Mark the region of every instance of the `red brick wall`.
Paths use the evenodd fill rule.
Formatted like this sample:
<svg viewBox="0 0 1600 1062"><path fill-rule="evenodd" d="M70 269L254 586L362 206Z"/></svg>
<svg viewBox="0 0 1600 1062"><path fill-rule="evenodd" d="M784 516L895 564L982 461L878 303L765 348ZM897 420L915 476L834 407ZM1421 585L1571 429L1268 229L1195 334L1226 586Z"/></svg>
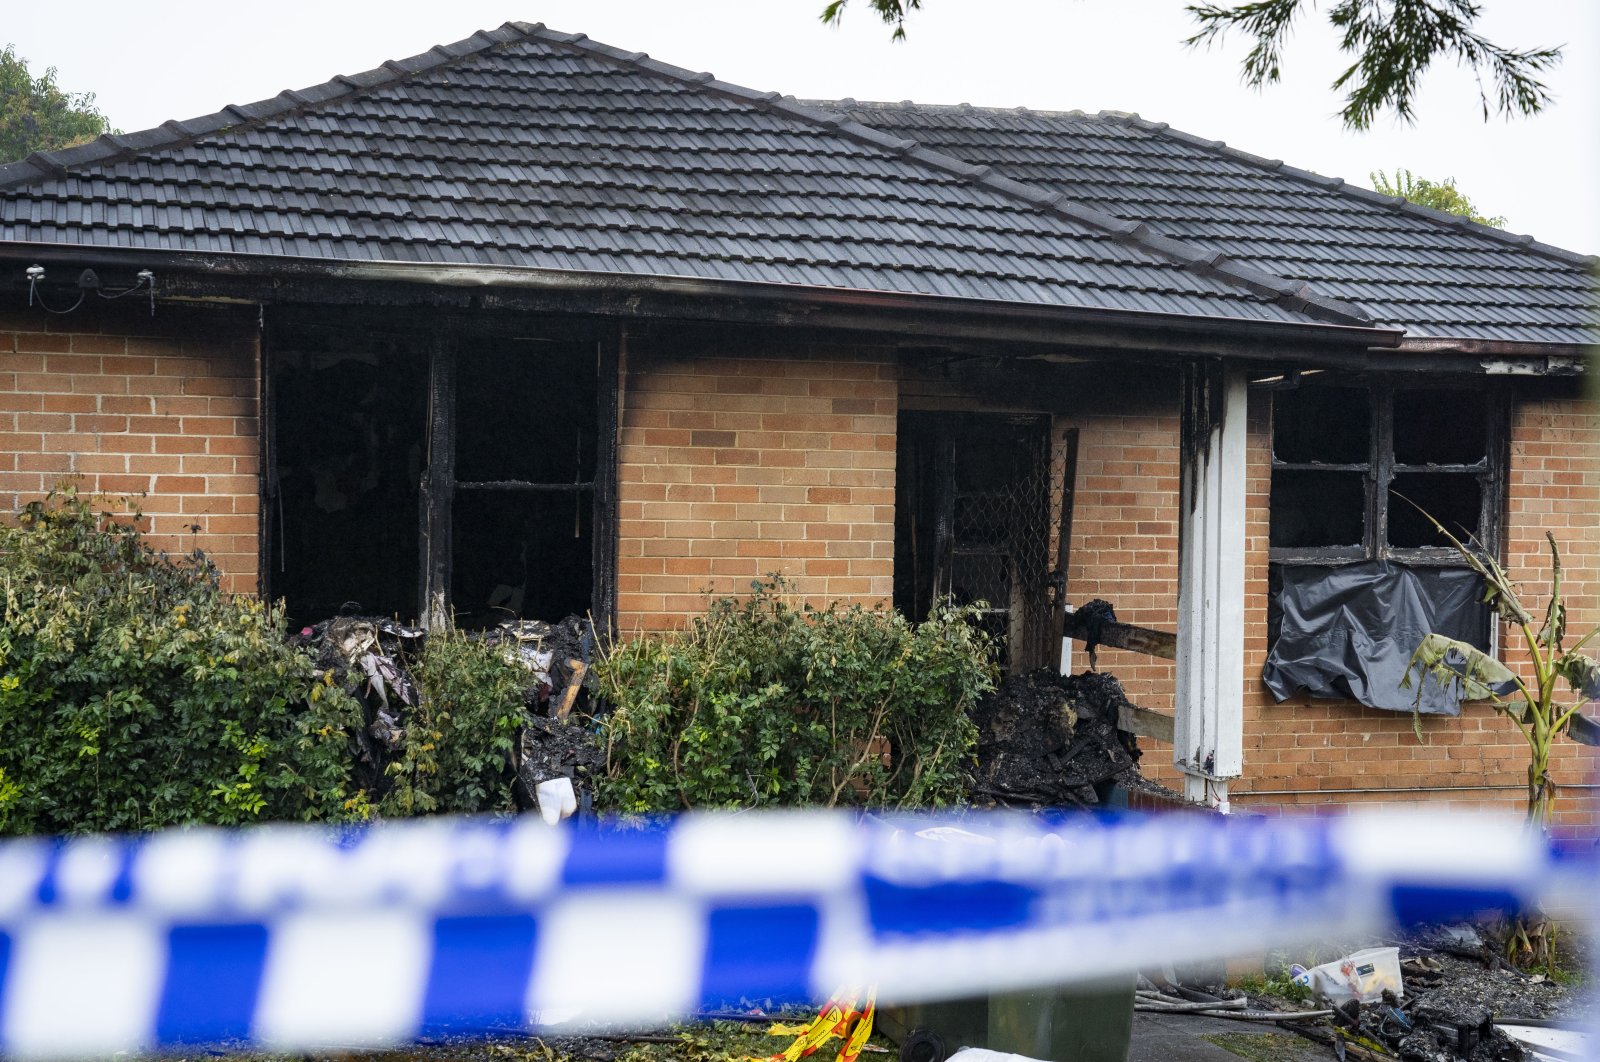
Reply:
<svg viewBox="0 0 1600 1062"><path fill-rule="evenodd" d="M618 612L622 632L679 627L707 604L703 593L743 593L757 577L781 571L805 600L888 601L892 595L896 369L891 356L872 349L781 347L768 340L709 333L666 341L630 338L624 357L620 446Z"/></svg>
<svg viewBox="0 0 1600 1062"><path fill-rule="evenodd" d="M1268 813L1291 807L1341 808L1352 804L1426 801L1434 805L1520 807L1527 756L1515 727L1484 705L1467 705L1458 719L1424 719L1424 744L1415 740L1410 715L1304 698L1277 705L1259 679L1267 650L1268 543L1270 468L1270 398L1252 393L1248 434L1244 739L1246 775L1230 787L1239 806ZM954 379L931 369L905 372L901 400L907 407L1033 410L1053 412L1056 434L1075 427L1080 436L1068 598L1077 604L1098 596L1113 602L1123 621L1168 631L1176 628L1176 545L1178 496L1177 379L1163 370L1060 369L1055 386L1007 376L990 365L988 378ZM1543 530L1551 528L1563 546L1572 630L1583 632L1600 622L1600 408L1569 390L1540 397L1525 391L1514 412L1504 556L1513 573L1542 607L1547 554ZM1118 676L1135 704L1162 710L1172 709L1173 664L1139 654L1102 648L1098 666ZM1591 821L1580 785L1599 781L1594 751L1562 740L1552 764L1558 781L1573 786L1558 809L1562 823L1577 826ZM1176 786L1170 746L1141 738L1146 775ZM1512 658L1521 635L1508 633L1502 638ZM1079 646L1073 668L1088 664Z"/></svg>
<svg viewBox="0 0 1600 1062"><path fill-rule="evenodd" d="M1235 787L1242 805L1268 811L1286 807L1425 801L1435 805L1521 808L1528 755L1515 726L1485 705L1467 705L1458 719L1423 718L1424 743L1416 741L1409 716L1335 702L1293 701L1277 706L1259 685L1260 663L1265 650L1264 630L1247 641L1246 780ZM1583 632L1600 623L1600 408L1569 391L1541 397L1525 394L1516 402L1512 420L1507 513L1502 556L1530 607L1544 607L1549 556L1543 532L1553 530L1563 550L1571 630ZM1594 824L1582 784L1595 782L1595 752L1560 738L1551 766L1558 783L1570 786L1558 809L1558 820L1571 827ZM1253 603L1265 589L1265 518L1253 522L1250 570ZM1256 417L1252 427L1252 489L1265 489L1267 460L1266 418ZM1520 631L1501 631L1502 657L1517 664L1523 645Z"/></svg>
<svg viewBox="0 0 1600 1062"><path fill-rule="evenodd" d="M163 549L204 548L223 571L226 588L242 593L256 590L258 559L258 345L254 311L160 305L152 318L147 304L133 299L110 307L90 302L73 314L55 316L28 309L0 312L0 514L12 513L68 477L77 477L81 492L133 496L148 516L154 544Z"/></svg>
<svg viewBox="0 0 1600 1062"><path fill-rule="evenodd" d="M1245 776L1230 788L1239 806L1268 813L1293 807L1335 810L1351 804L1426 802L1436 806L1520 807L1528 753L1513 725L1484 705L1467 705L1458 719L1424 718L1422 744L1414 737L1410 715L1300 697L1278 705L1260 682L1267 649L1268 516L1270 472L1270 401L1253 393L1249 428L1246 602ZM1170 552L1149 548L1155 539L1176 531L1177 443L1173 403L1152 400L1077 419L1082 433L1070 592L1075 602L1099 595L1114 601L1123 620L1170 631L1176 623L1176 575ZM1543 531L1553 530L1563 549L1571 630L1585 632L1600 622L1600 407L1567 393L1519 400L1513 417L1504 558L1530 598L1542 608L1548 555ZM1126 652L1101 651L1101 668L1119 675L1134 702L1157 709L1171 708L1172 665ZM1571 786L1557 811L1562 824L1593 825L1583 785L1595 782L1600 760L1593 751L1562 739L1551 763L1558 782ZM1174 784L1168 747L1144 740L1146 774ZM1501 636L1507 660L1515 660L1522 636L1509 630Z"/></svg>

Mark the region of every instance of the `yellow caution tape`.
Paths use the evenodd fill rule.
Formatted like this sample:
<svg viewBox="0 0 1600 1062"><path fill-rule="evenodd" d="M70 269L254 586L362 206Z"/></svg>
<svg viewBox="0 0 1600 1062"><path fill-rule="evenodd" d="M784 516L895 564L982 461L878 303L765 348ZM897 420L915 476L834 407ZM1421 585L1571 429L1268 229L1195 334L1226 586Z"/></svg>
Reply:
<svg viewBox="0 0 1600 1062"><path fill-rule="evenodd" d="M763 1059L750 1059L746 1062L796 1062L813 1054L830 1039L839 1038L845 1041L838 1056L839 1062L854 1062L871 1033L873 1015L875 1008L875 986L867 991L866 1011L857 1011L856 1004L860 994L858 989L841 987L833 993L814 1019L804 1024L775 1023L769 1027L769 1035L794 1036L794 1041L782 1052Z"/></svg>
<svg viewBox="0 0 1600 1062"><path fill-rule="evenodd" d="M855 1062L872 1033L875 1011L875 986L868 990L865 1010L860 1015L838 1057L838 1062Z"/></svg>

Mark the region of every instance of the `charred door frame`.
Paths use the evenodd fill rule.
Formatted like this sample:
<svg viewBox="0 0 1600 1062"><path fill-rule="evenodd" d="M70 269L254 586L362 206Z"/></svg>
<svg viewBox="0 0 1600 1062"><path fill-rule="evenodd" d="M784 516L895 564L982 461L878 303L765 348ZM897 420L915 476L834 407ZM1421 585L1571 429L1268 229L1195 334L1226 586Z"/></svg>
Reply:
<svg viewBox="0 0 1600 1062"><path fill-rule="evenodd" d="M595 477L588 483L554 485L507 481L460 484L455 476L457 337L486 322L436 313L426 320L433 332L429 342L427 452L418 515L420 526L418 619L425 625L449 616L452 563L452 508L456 489L570 491L589 490L592 501L592 556L591 617L598 631L614 631L616 613L618 426L620 328L596 329L597 416ZM258 365L260 402L258 491L261 501L258 517L258 585L261 598L272 600L273 554L277 541L273 523L280 517L277 474L277 434L272 333L263 307ZM516 330L527 330L525 321Z"/></svg>
<svg viewBox="0 0 1600 1062"><path fill-rule="evenodd" d="M1047 551L1052 519L1049 488L1053 449L1052 417L1047 413L901 410L899 431L903 437L915 432L930 436L937 446L932 481L923 488L931 495L933 515L931 593L934 598L952 591L957 544L955 540L955 448L958 435L1001 424L1037 435L1042 465L1036 473L1046 488L1038 515L1039 531L1047 538L1040 548L1041 569L1035 573L1039 586L1022 585L1024 595L1038 595L1037 607L1026 609L1020 617L1014 604L1004 610L1022 624L1020 641L1009 645L1010 671L1030 670L1059 660L1064 604L1064 571L1051 571L1051 559L1061 562L1066 546L1059 542L1055 559ZM1069 480L1061 514L1070 518L1071 492ZM1073 476L1076 437L1074 432L1067 476ZM932 428L912 428L914 421L929 424ZM912 533L911 548L915 549L916 532ZM897 568L904 559L896 556ZM901 499L897 497L897 519ZM904 515L914 520L915 512Z"/></svg>

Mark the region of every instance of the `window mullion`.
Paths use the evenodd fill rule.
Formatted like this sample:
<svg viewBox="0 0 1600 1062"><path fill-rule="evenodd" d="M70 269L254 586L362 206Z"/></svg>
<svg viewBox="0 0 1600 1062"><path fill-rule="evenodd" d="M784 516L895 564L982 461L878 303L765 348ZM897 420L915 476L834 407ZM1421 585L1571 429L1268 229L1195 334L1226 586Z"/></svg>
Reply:
<svg viewBox="0 0 1600 1062"><path fill-rule="evenodd" d="M1370 457L1367 539L1366 545L1369 558L1383 558L1388 556L1388 517L1390 497L1389 490L1393 477L1393 390L1387 385L1374 384L1372 389L1373 415L1372 451Z"/></svg>

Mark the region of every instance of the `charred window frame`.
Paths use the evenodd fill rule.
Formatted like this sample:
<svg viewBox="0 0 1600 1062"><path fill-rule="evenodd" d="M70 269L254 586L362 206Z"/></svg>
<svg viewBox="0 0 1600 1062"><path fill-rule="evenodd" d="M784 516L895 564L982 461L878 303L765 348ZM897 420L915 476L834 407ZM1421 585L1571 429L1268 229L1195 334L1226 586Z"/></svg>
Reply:
<svg viewBox="0 0 1600 1062"><path fill-rule="evenodd" d="M1335 564L1372 559L1391 559L1418 566L1457 567L1461 559L1420 514L1398 494L1417 502L1460 538L1469 533L1491 552L1498 553L1507 464L1509 406L1504 392L1470 380L1414 382L1408 379L1359 379L1320 373L1273 392L1269 557L1274 564Z"/></svg>
<svg viewBox="0 0 1600 1062"><path fill-rule="evenodd" d="M597 626L609 628L615 615L618 329L601 323L562 319L456 315L395 309L295 307L264 313L261 445L261 590L266 597L285 596L310 619L324 618L348 595L370 610L436 620L447 610L486 604L473 575L485 522L474 514L474 504L527 509L529 519L566 527L570 542L564 564L588 579L587 590L564 611L590 612ZM541 362L540 347L563 350L571 386L548 386L557 408L579 412L575 445L570 425L562 441L548 447L566 462L560 469L514 462L502 468L485 467L484 458L501 456L495 447L542 445L537 418L510 426L487 415L471 386L475 368ZM326 432L349 414L388 426L404 421L403 451L388 437L366 446L390 457L382 492L369 491L364 519L331 536L301 465L327 448ZM359 595L335 592L350 580L339 558L360 558ZM361 368L361 378L347 383L317 373L343 364ZM498 400L498 375L477 391ZM465 583L457 551L470 551Z"/></svg>

